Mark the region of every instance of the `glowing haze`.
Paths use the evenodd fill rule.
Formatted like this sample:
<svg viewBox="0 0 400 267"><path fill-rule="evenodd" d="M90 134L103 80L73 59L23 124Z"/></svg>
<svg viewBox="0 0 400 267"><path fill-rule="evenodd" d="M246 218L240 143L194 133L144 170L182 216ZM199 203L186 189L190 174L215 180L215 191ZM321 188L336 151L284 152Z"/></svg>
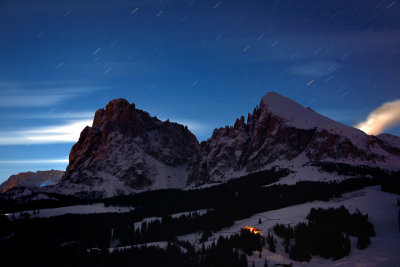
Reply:
<svg viewBox="0 0 400 267"><path fill-rule="evenodd" d="M368 134L375 135L380 134L388 128L393 127L400 124L400 99L393 101L385 103L370 113L366 121L360 123L354 126Z"/></svg>

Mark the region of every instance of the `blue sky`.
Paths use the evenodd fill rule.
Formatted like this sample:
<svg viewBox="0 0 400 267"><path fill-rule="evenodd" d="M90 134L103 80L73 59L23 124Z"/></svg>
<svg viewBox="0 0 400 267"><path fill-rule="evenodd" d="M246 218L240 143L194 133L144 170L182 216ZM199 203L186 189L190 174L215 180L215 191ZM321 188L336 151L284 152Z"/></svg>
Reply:
<svg viewBox="0 0 400 267"><path fill-rule="evenodd" d="M10 175L29 170L66 169L69 152L83 126L90 123L96 110L105 106L110 99L123 97L155 116L187 124L200 140L208 139L214 128L232 124L240 115L247 115L268 91L275 91L336 120L351 126L365 120L372 111L386 102L400 99L400 1L367 0L327 1L191 1L178 0L168 1L128 1L124 0L106 1L24 1L2 0L0 6L0 182ZM384 131L400 136L400 127L396 126Z"/></svg>

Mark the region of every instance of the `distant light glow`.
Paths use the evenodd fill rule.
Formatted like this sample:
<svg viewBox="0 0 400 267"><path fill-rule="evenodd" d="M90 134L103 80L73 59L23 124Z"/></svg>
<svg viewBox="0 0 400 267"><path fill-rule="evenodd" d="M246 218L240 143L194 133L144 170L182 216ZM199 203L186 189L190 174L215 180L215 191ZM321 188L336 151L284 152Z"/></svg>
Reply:
<svg viewBox="0 0 400 267"><path fill-rule="evenodd" d="M249 231L254 234L259 234L262 232L257 229L259 228L247 226L243 228Z"/></svg>
<svg viewBox="0 0 400 267"><path fill-rule="evenodd" d="M366 121L360 123L354 126L354 127L359 129L370 135L376 135L381 133L388 128L395 126L400 124L400 100L396 100L385 103L370 113Z"/></svg>

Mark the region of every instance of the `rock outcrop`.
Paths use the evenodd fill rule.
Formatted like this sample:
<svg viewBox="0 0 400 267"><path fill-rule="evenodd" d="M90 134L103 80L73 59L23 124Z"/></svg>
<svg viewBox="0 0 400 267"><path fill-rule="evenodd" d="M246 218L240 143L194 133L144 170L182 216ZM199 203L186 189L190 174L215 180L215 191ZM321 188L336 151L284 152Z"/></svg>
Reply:
<svg viewBox="0 0 400 267"><path fill-rule="evenodd" d="M17 187L42 187L57 184L61 179L65 172L66 171L54 170L47 171L27 172L22 172L18 174L10 176L7 180L0 185L0 192L5 192Z"/></svg>

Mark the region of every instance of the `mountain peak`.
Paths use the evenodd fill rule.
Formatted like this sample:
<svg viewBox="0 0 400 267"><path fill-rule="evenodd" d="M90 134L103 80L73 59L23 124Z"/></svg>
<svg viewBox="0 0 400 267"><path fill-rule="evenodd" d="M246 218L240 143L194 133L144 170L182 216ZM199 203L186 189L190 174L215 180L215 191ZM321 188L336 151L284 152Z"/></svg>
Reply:
<svg viewBox="0 0 400 267"><path fill-rule="evenodd" d="M272 92L267 92L267 94L263 96L263 100L265 98L280 98L285 99L291 101L292 101L292 100L274 91L270 91Z"/></svg>
<svg viewBox="0 0 400 267"><path fill-rule="evenodd" d="M340 123L321 115L310 108L307 108L294 101L275 92L269 92L262 98L260 106L265 110L277 117L282 118L287 126L291 126L300 129L311 129L326 130L329 132L342 135L349 137L365 135L362 131Z"/></svg>
<svg viewBox="0 0 400 267"><path fill-rule="evenodd" d="M176 123L162 122L148 113L136 108L134 103L130 104L127 100L121 98L110 101L107 106L96 111L92 127L87 127L82 131L79 141L72 147L69 158L70 162L67 168L65 176L58 188L71 184L73 189L76 184L100 191L110 197L118 192L130 192L148 189L177 188L182 188L186 186L188 168L198 151L198 141L190 131L182 125Z"/></svg>
<svg viewBox="0 0 400 267"><path fill-rule="evenodd" d="M303 113L307 113L306 108L294 101L275 92L269 92L262 98L260 106L265 107L270 111L275 114L283 118L290 118L287 116L291 116L295 115L300 112L301 114L309 116L309 114L305 114Z"/></svg>
<svg viewBox="0 0 400 267"><path fill-rule="evenodd" d="M117 98L119 99L114 99L110 101L109 102L106 106L106 111L115 111L116 109L120 109L129 108L131 105L126 99L122 98ZM136 106L132 102L133 108Z"/></svg>
<svg viewBox="0 0 400 267"><path fill-rule="evenodd" d="M115 99L110 101L107 105L105 109L102 108L96 111L95 116L93 121L93 125L102 128L107 123L119 123L122 121L129 121L133 120L133 114L135 110L135 103L130 104L126 99L121 98L119 99Z"/></svg>

